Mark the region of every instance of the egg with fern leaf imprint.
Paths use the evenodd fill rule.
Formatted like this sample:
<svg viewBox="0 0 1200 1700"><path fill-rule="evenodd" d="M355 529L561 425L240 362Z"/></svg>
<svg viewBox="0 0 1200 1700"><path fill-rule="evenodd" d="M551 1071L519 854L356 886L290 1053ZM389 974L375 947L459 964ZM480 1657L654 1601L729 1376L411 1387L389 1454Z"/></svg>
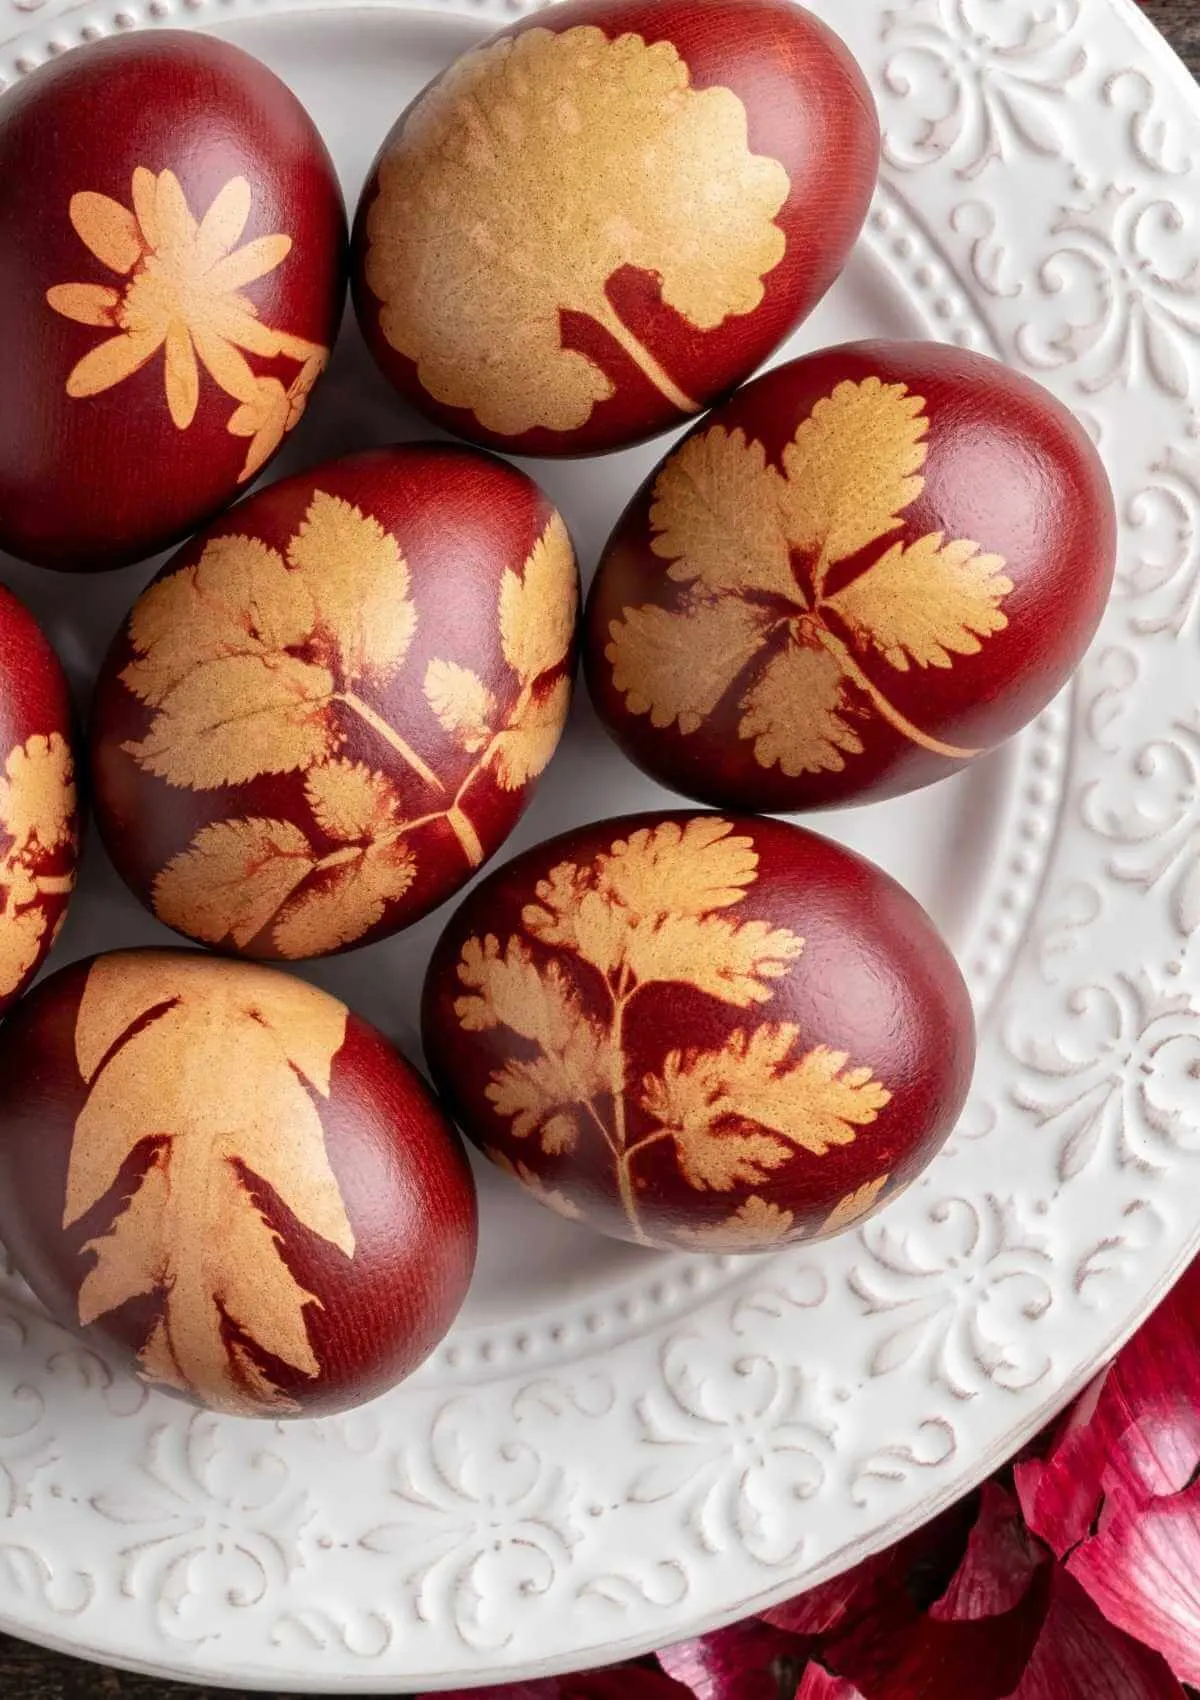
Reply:
<svg viewBox="0 0 1200 1700"><path fill-rule="evenodd" d="M79 961L38 984L0 1030L0 1072L6 1109L0 1140L0 1235L17 1268L57 1320L130 1365L144 1381L224 1413L275 1419L345 1410L381 1393L418 1366L446 1333L466 1294L476 1251L475 1189L462 1146L420 1077L376 1030L326 992L279 971L183 950L129 950Z"/></svg>
<svg viewBox="0 0 1200 1700"><path fill-rule="evenodd" d="M662 461L626 509L603 552L585 618L585 668L596 710L627 754L662 784L711 806L787 812L882 800L950 776L1021 729L1065 686L1096 632L1112 585L1116 554L1115 501L1099 455L1080 424L1049 391L992 360L941 345L877 342L824 350L774 369L716 410Z"/></svg>
<svg viewBox="0 0 1200 1700"><path fill-rule="evenodd" d="M525 473L466 446L428 445L372 451L330 462L260 492L180 550L137 602L101 670L92 713L91 758L97 822L119 873L160 920L197 942L256 957L289 960L321 956L375 941L413 923L464 884L511 832L555 750L570 708L579 584L572 546L562 518Z"/></svg>
<svg viewBox="0 0 1200 1700"><path fill-rule="evenodd" d="M519 454L578 455L618 448L692 418L747 377L809 313L840 274L867 214L879 163L879 123L865 78L833 30L790 0L572 0L515 23L457 60L414 101L385 139L360 199L354 233L351 280L360 326L382 370L405 398L439 423L468 439Z"/></svg>
<svg viewBox="0 0 1200 1700"><path fill-rule="evenodd" d="M81 47L52 60L0 98L0 221L10 237L0 253L0 356L7 400L0 412L0 547L39 565L82 572L126 565L174 543L248 488L300 420L330 357L345 298L346 214L330 155L301 103L268 67L230 43L190 31L147 30Z"/></svg>
<svg viewBox="0 0 1200 1700"><path fill-rule="evenodd" d="M584 827L530 850L490 875L461 904L437 944L424 987L423 1028L427 1061L447 1106L468 1138L541 1203L565 1217L638 1244L713 1252L753 1252L839 1233L865 1219L917 1176L952 1130L965 1098L974 1060L974 1028L968 993L952 955L917 902L871 863L813 834L783 822L707 812L631 816Z"/></svg>

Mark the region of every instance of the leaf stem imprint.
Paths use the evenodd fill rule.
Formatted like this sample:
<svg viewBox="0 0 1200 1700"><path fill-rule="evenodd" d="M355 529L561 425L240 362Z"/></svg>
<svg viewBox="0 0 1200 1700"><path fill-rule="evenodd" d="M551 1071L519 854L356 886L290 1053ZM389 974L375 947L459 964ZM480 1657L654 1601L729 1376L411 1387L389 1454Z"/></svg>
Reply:
<svg viewBox="0 0 1200 1700"><path fill-rule="evenodd" d="M934 754L956 760L970 760L980 755L982 750L954 746L940 741L923 732L905 717L878 688L856 661L848 645L826 628L818 628L819 641L826 650L837 659L846 677L866 695L884 720L903 736L918 746Z"/></svg>
<svg viewBox="0 0 1200 1700"><path fill-rule="evenodd" d="M341 692L333 698L355 713L375 731L431 787L441 792L445 790L443 782L391 725L380 716L364 701L353 692Z"/></svg>
<svg viewBox="0 0 1200 1700"><path fill-rule="evenodd" d="M651 353L628 329L606 299L602 298L593 308L593 316L609 333L654 387L681 412L695 414L701 411L700 405L679 388Z"/></svg>

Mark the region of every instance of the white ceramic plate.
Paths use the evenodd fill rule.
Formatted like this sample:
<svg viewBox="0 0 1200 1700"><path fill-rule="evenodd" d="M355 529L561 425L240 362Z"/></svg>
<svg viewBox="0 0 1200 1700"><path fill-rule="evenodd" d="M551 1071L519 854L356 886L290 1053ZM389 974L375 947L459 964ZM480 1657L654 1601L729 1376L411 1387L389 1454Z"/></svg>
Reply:
<svg viewBox="0 0 1200 1700"><path fill-rule="evenodd" d="M1104 630L1073 691L1000 757L924 795L822 822L906 881L947 931L969 975L983 1027L976 1092L961 1128L925 1179L876 1221L830 1245L751 1261L647 1254L570 1228L485 1171L479 1274L458 1327L416 1379L354 1417L276 1426L200 1415L117 1374L47 1321L13 1275L0 1280L0 1624L25 1636L117 1663L219 1683L361 1692L462 1686L636 1654L775 1601L888 1543L980 1479L1070 1396L1149 1310L1200 1242L1200 423L1200 99L1183 69L1126 0L818 0L863 63L881 103L889 165L866 236L834 294L779 357L862 334L943 337L1030 369L1079 411L1107 457L1124 521L1120 585ZM332 146L351 205L377 143L410 96L455 54L512 15L504 0L455 0L435 11L298 7L290 0L133 0L119 13L71 0L2 0L0 72L10 80L82 39L158 22L219 29L269 63L299 92ZM506 854L594 815L651 806L664 795L617 756L581 700L566 745ZM285 469L425 429L397 406L350 327ZM149 568L71 583L5 562L2 574L46 622L82 692ZM418 985L440 916L403 937L314 969L313 975L414 1052ZM589 566L628 496L666 444L598 461L533 467L568 517ZM166 936L123 890L95 844L57 960Z"/></svg>

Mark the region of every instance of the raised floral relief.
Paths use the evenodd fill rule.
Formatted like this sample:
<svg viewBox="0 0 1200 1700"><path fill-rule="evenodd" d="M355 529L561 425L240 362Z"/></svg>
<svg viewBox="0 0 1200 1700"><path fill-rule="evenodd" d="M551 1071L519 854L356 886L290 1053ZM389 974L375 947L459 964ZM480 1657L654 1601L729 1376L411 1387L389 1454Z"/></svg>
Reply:
<svg viewBox="0 0 1200 1700"><path fill-rule="evenodd" d="M264 235L238 247L251 211L252 191L245 177L234 177L222 188L200 220L195 219L176 174L137 167L132 176L130 209L106 195L84 190L72 196L68 216L81 241L108 270L126 280L120 287L80 282L59 284L47 291L48 306L72 321L115 332L84 355L66 378L67 394L75 399L95 396L122 382L163 351L166 402L175 427L185 431L194 420L200 395L200 366L238 405L226 425L232 435L250 439L239 483L248 480L264 465L303 413L309 393L329 360L328 348L264 325L244 288L275 271L294 246L288 234ZM296 362L300 370L287 388L278 377L255 375L245 355Z"/></svg>
<svg viewBox="0 0 1200 1700"><path fill-rule="evenodd" d="M749 669L753 669L740 700L739 737L752 741L758 765L788 774L839 772L864 749L864 725L875 714L919 747L952 759L968 759L980 752L944 744L911 724L863 668L868 653L900 673L914 667L949 669L1009 624L1001 603L1013 588L1002 559L967 539L900 536L855 578L829 589L831 569L905 529L904 514L923 492L929 422L924 398L872 378L841 384L799 425L777 471L759 442L717 426L685 442L657 476L651 511L654 553L668 563L668 579L687 588L681 607L630 606L611 624L606 655L630 713L650 715L653 726L695 732Z"/></svg>
<svg viewBox="0 0 1200 1700"><path fill-rule="evenodd" d="M763 1005L805 947L802 937L761 920L737 922L729 916L758 878L755 844L717 816L638 830L586 864L560 863L537 887L538 902L522 911L523 936L470 938L463 946L457 972L465 994L454 1003L459 1026L470 1032L506 1028L534 1047L533 1057L509 1060L491 1076L487 1098L517 1140L533 1140L548 1157L573 1152L584 1137L602 1140L611 1155L620 1201L638 1238L645 1240L638 1213L637 1162L650 1147L670 1141L681 1177L694 1190L723 1193L758 1187L802 1149L819 1157L835 1146L849 1145L890 1100L891 1093L845 1053L823 1045L798 1052L799 1029L790 1023L766 1023L733 1032L721 1049L670 1051L658 1073L631 1080L624 1038L640 992L652 984L680 983L741 1010ZM761 1197L750 1197L718 1229L724 1240L744 1244L758 1228L782 1239L791 1220ZM588 994L600 977L607 1016L591 1014ZM526 937L554 953L548 963L535 959Z"/></svg>
<svg viewBox="0 0 1200 1700"><path fill-rule="evenodd" d="M664 397L685 413L699 410L619 317L606 292L613 275L630 265L659 279L664 302L698 330L713 330L731 316L754 312L764 298L763 278L785 257L785 236L774 222L791 188L783 165L749 151L746 110L731 89L691 87L688 67L669 40L649 45L635 33L609 40L598 27L578 26L558 33L538 27L464 55L418 102L379 168L379 192L368 217L367 283L381 303L380 326L390 346L417 364L420 381L436 401L472 410L482 426L501 435L579 429L615 386L590 357L564 345L561 315L583 314L602 327Z"/></svg>
<svg viewBox="0 0 1200 1700"><path fill-rule="evenodd" d="M36 963L43 948L52 915L44 899L65 899L75 887L75 871L62 871L64 849L69 851L72 864L76 847L76 794L72 753L60 733L48 735L35 735L9 752L0 781L0 842L6 843L0 862L0 998L13 994Z"/></svg>
<svg viewBox="0 0 1200 1700"><path fill-rule="evenodd" d="M470 866L479 866L485 853L469 811L469 789L487 772L503 790L519 791L549 763L566 717L571 689L566 670L577 609L574 558L562 519L552 517L520 573L504 570L497 608L502 651L518 687L506 711L480 677L455 662L435 657L426 667L422 686L430 721L474 759L452 798L433 769L363 695L394 680L405 665L418 623L410 572L397 540L374 519L339 498L317 491L284 557L251 536L224 537L209 543L198 561L150 587L133 612L129 636L136 656L120 677L155 714L145 737L122 746L144 770L173 785L199 790L244 784L262 775L302 772L311 830L288 820L236 817L206 825L160 873L152 890L155 911L165 923L206 942L246 946L268 926L275 951L288 960L327 953L360 939L411 886L419 865L412 835L439 821L451 827ZM348 719L366 727L429 790L432 807L414 816L390 774L341 754Z"/></svg>
<svg viewBox="0 0 1200 1700"><path fill-rule="evenodd" d="M234 973L205 958L163 954L156 964L119 955L101 958L90 968L75 1027L76 1062L90 1092L74 1126L62 1226L69 1229L110 1192L127 1160L142 1141L155 1141L150 1161L111 1227L84 1248L95 1257L78 1293L78 1320L85 1326L141 1295L160 1295L160 1312L138 1355L143 1378L193 1394L221 1410L249 1414L300 1408L275 1384L263 1355L314 1379L322 1373L307 1332L306 1307L320 1303L293 1275L276 1228L264 1217L255 1181L269 1186L303 1226L353 1258L356 1240L326 1151L325 1136L313 1094L329 1098L331 1066L344 1041L347 1011L338 1002L300 982L244 966ZM208 1089L215 1078L224 1082L219 1096Z"/></svg>

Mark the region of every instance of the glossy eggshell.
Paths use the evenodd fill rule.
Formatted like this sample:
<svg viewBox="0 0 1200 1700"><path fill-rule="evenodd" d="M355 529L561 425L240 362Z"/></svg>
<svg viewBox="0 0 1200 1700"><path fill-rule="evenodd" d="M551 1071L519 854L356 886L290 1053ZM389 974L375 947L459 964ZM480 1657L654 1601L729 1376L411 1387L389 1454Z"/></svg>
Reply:
<svg viewBox="0 0 1200 1700"><path fill-rule="evenodd" d="M916 901L872 864L796 826L760 818L679 813L604 821L537 847L493 873L465 899L438 942L425 985L422 1024L432 1074L464 1134L550 1208L612 1236L662 1247L737 1253L827 1236L862 1219L913 1180L951 1132L969 1089L975 1033L967 991L953 957Z"/></svg>
<svg viewBox="0 0 1200 1700"><path fill-rule="evenodd" d="M0 364L6 376L0 412L0 546L30 562L84 571L126 564L174 542L242 492L296 422L332 347L345 295L345 213L331 160L311 120L287 87L262 64L231 44L194 32L152 31L106 41L71 52L37 72L0 100Z"/></svg>
<svg viewBox="0 0 1200 1700"><path fill-rule="evenodd" d="M0 586L0 1015L19 997L45 960L66 914L76 877L80 830L71 702L66 678L55 653L31 614L8 590Z"/></svg>
<svg viewBox="0 0 1200 1700"><path fill-rule="evenodd" d="M585 672L599 714L629 756L664 785L711 805L788 812L885 799L948 777L1025 726L1066 683L1087 649L1104 611L1115 566L1116 522L1112 491L1095 448L1072 414L1043 388L989 359L939 345L878 342L819 352L764 374L702 423L654 472L622 516L602 556L585 620Z"/></svg>
<svg viewBox="0 0 1200 1700"><path fill-rule="evenodd" d="M5 1110L0 1136L0 1239L39 1298L63 1324L128 1357L145 1379L217 1409L257 1416L319 1415L372 1399L418 1366L449 1328L467 1291L477 1245L474 1186L461 1144L420 1078L376 1030L327 994L275 970L176 950L121 952L72 964L36 987L0 1030L0 1072Z"/></svg>
<svg viewBox="0 0 1200 1700"><path fill-rule="evenodd" d="M112 646L98 681L92 713L91 753L96 816L112 860L133 891L167 924L202 943L265 958L298 959L372 942L414 922L457 890L510 833L554 749L569 710L579 587L573 551L561 518L535 484L519 470L470 448L432 445L370 451L319 467L257 493L179 551L140 599Z"/></svg>
<svg viewBox="0 0 1200 1700"><path fill-rule="evenodd" d="M452 66L403 114L383 144L358 206L351 278L360 325L382 369L405 398L460 436L519 454L577 455L618 448L676 425L744 380L815 306L841 272L867 213L879 162L879 123L866 81L841 41L823 24L790 0L575 0L514 24Z"/></svg>

